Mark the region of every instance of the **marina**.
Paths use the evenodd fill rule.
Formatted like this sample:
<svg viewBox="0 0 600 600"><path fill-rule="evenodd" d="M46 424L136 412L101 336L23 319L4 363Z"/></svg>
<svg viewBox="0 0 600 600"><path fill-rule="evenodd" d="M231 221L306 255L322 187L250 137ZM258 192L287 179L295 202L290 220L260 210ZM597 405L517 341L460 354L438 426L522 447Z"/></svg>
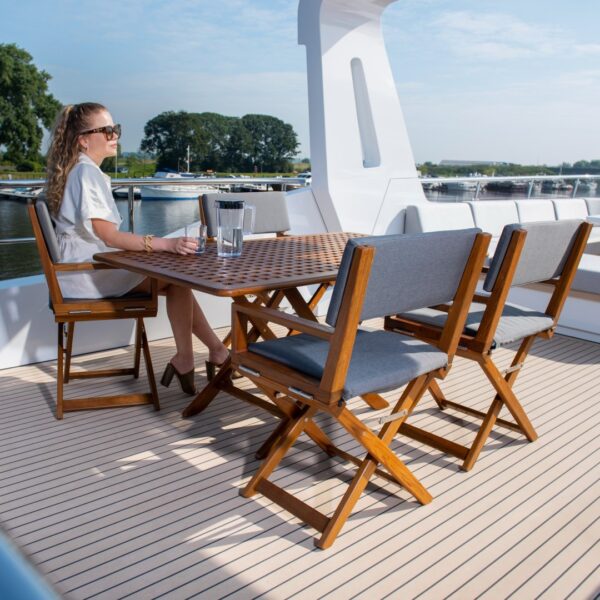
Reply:
<svg viewBox="0 0 600 600"><path fill-rule="evenodd" d="M178 385L156 387L155 379L176 350L162 297L87 299L63 298L54 277L59 270L83 270L51 255L57 237L41 202L0 198L0 401L5 417L0 424L0 523L7 560L19 555L30 570L23 580L47 582L39 599L198 598L595 598L600 590L599 440L600 319L600 174L419 178L379 22L392 0L299 0L298 41L306 50L312 171L300 177L251 179L170 177L113 180L112 189L127 187L127 197L116 201L125 231L175 237L200 219L209 229L204 255L179 255L147 250L96 253L91 268L119 268L193 290L214 332L230 343L231 355L209 373L207 348L194 338L196 396L185 396ZM231 259L218 254L219 219L209 211L213 194L239 211L251 204L255 228ZM0 181L0 191L37 187L30 181ZM151 187L170 195L170 200L143 197ZM436 314L419 321L419 310ZM103 368L111 377L94 379Z"/></svg>

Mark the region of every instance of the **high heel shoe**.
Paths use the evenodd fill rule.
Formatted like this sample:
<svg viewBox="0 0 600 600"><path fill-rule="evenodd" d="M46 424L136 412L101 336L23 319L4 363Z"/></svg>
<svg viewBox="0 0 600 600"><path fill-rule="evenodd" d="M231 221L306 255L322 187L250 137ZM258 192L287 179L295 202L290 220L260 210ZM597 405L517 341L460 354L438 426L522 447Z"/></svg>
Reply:
<svg viewBox="0 0 600 600"><path fill-rule="evenodd" d="M175 374L177 376L183 392L189 395L196 395L197 391L195 386L194 379L195 372L194 369L182 374L178 372L171 362L169 362L166 367L161 379L161 384L168 388Z"/></svg>

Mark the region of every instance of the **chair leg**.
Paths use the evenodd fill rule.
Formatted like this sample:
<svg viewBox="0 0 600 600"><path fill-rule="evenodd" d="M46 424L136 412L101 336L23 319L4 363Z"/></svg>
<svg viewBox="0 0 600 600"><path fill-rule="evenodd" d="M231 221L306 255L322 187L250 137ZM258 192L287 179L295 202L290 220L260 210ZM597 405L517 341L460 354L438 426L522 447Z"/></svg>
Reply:
<svg viewBox="0 0 600 600"><path fill-rule="evenodd" d="M469 450L463 463L460 468L465 471L470 471L478 458L487 438L488 438L495 423L503 403L499 396L496 396L493 401L478 431L475 439Z"/></svg>
<svg viewBox="0 0 600 600"><path fill-rule="evenodd" d="M70 371L71 363L72 351L74 336L75 322L69 322L67 328L67 343L64 366L64 383L68 383L70 378Z"/></svg>
<svg viewBox="0 0 600 600"><path fill-rule="evenodd" d="M58 323L57 354L57 394L56 417L59 421L63 419L63 408L64 374L63 368L64 348L63 338L64 332L63 328L64 324L62 323Z"/></svg>
<svg viewBox="0 0 600 600"><path fill-rule="evenodd" d="M153 404L156 411L160 410L159 398L153 367L150 350L143 319L138 319L138 329L141 347L143 351L147 374L150 387Z"/></svg>
<svg viewBox="0 0 600 600"><path fill-rule="evenodd" d="M532 442L536 440L538 436L534 429L525 412L512 390L511 385L516 376L510 380L504 378L490 358L486 356L481 362L482 368L484 372L494 387L499 397L510 412L517 423L529 441Z"/></svg>
<svg viewBox="0 0 600 600"><path fill-rule="evenodd" d="M133 374L134 378L137 379L139 378L140 365L141 359L141 333L143 326L143 320L139 318L136 321L135 346Z"/></svg>
<svg viewBox="0 0 600 600"><path fill-rule="evenodd" d="M447 407L447 400L440 387L440 386L434 378L429 385L429 392L440 409L443 410Z"/></svg>
<svg viewBox="0 0 600 600"><path fill-rule="evenodd" d="M412 494L423 504L429 503L433 498L411 472L390 449L389 445L400 427L415 407L427 388L429 381L428 376L422 376L409 384L391 413L406 411L406 415L400 419L385 424L377 437L349 411L345 410L339 422L370 452L362 462L347 490L319 539L314 541L317 548L326 549L332 545L376 469L380 461L394 477L398 483Z"/></svg>
<svg viewBox="0 0 600 600"><path fill-rule="evenodd" d="M252 478L243 490L239 490L241 496L248 498L257 493L257 488L262 480L267 479L283 458L298 437L303 431L306 419L310 419L317 410L316 408L305 405L296 409L294 416L288 419L286 426L280 437L275 442L271 448L269 453Z"/></svg>

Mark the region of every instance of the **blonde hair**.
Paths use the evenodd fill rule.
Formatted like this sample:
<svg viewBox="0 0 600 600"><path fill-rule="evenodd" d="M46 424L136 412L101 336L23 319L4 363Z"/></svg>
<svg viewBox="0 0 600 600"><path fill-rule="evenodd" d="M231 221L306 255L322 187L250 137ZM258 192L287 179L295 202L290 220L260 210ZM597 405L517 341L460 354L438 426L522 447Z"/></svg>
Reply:
<svg viewBox="0 0 600 600"><path fill-rule="evenodd" d="M86 102L78 104L65 106L58 115L53 131L47 158L47 177L45 193L51 214L56 215L59 211L68 175L77 162L81 149L79 145L79 135L89 127L90 118L95 114L107 108L98 103Z"/></svg>

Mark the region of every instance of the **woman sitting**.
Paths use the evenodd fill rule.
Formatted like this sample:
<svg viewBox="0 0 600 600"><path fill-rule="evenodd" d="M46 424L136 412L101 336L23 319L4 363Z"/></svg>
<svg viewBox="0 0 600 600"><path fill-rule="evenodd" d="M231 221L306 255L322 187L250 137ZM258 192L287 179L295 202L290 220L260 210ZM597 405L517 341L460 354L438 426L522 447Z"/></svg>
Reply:
<svg viewBox="0 0 600 600"><path fill-rule="evenodd" d="M104 106L96 103L82 103L66 106L59 115L53 133L49 151L46 197L55 223L62 262L86 262L92 260L94 254L118 249L129 250L164 251L183 255L195 253L196 241L187 237L161 238L118 231L122 220L113 199L109 177L102 173L99 166L105 158L116 155L121 129ZM169 386L173 375L177 375L183 391L195 395L192 332L208 347L210 364L219 365L228 357L228 351L212 330L190 289L171 284L159 282L158 292L166 296L167 310L176 345L176 353L167 365L161 381L163 385ZM150 279L124 270L95 270L89 273L62 273L59 280L63 296L73 298L118 297L131 292L150 292Z"/></svg>

